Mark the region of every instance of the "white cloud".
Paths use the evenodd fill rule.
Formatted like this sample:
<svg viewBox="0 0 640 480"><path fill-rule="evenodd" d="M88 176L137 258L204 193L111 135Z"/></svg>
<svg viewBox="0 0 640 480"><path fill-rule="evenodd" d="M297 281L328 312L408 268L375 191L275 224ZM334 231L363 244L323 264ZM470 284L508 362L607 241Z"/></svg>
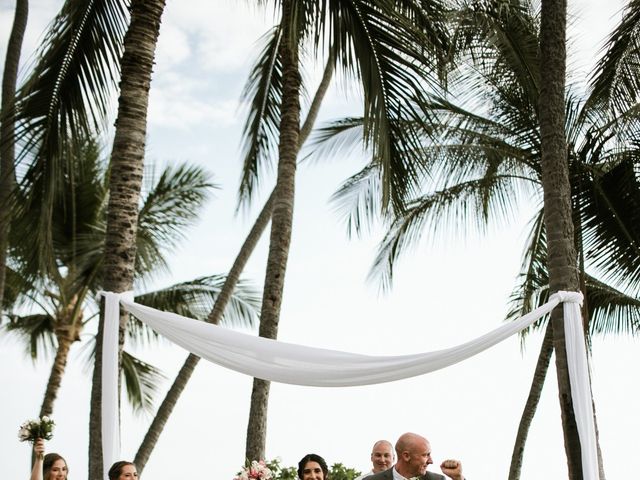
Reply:
<svg viewBox="0 0 640 480"><path fill-rule="evenodd" d="M186 60L191 58L192 52L188 35L185 30L179 28L171 22L167 22L167 24L162 24L156 52L156 64L163 69L170 68Z"/></svg>
<svg viewBox="0 0 640 480"><path fill-rule="evenodd" d="M231 125L237 123L238 100L230 98L212 98L211 92L207 90L207 84L185 76L180 77L176 74L167 73L158 82L154 82L151 91L148 119L150 124L154 126L187 129L199 124L222 125Z"/></svg>
<svg viewBox="0 0 640 480"><path fill-rule="evenodd" d="M247 52L255 51L255 41L273 24L272 17L272 7L260 8L249 6L242 2L225 0L219 0L212 2L201 2L194 8L194 3L181 1L172 1L167 4L164 20L170 27L187 32L193 44L197 46L194 52L196 56L193 60L198 63L199 67L211 72L227 72L241 68L247 64Z"/></svg>

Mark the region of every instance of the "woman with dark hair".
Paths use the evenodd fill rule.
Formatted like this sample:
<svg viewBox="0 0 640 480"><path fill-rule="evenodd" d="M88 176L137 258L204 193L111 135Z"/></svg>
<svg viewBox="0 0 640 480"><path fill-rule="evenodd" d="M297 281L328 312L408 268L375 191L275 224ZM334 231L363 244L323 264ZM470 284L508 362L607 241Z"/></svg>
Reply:
<svg viewBox="0 0 640 480"><path fill-rule="evenodd" d="M311 453L304 456L298 464L298 478L301 480L328 480L328 469L326 461L319 455Z"/></svg>
<svg viewBox="0 0 640 480"><path fill-rule="evenodd" d="M108 472L108 476L109 480L134 480L138 478L138 475L136 467L134 463L127 461L118 461L112 465Z"/></svg>
<svg viewBox="0 0 640 480"><path fill-rule="evenodd" d="M56 453L44 454L45 450L45 446L44 439L37 439L34 443L34 448L35 460L31 474L30 480L67 480L68 468L66 461L63 457Z"/></svg>

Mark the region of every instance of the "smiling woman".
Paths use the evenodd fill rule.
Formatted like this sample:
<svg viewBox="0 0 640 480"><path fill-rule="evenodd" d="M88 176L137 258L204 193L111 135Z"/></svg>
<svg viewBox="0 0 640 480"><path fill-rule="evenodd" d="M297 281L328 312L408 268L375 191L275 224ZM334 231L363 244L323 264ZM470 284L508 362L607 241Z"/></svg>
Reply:
<svg viewBox="0 0 640 480"><path fill-rule="evenodd" d="M136 467L134 463L126 461L119 461L114 463L109 470L108 475L109 480L134 480L138 478L138 475Z"/></svg>
<svg viewBox="0 0 640 480"><path fill-rule="evenodd" d="M35 460L31 475L30 480L67 480L68 468L66 461L63 457L56 453L44 454L45 448L44 439L40 438L34 442L34 449Z"/></svg>
<svg viewBox="0 0 640 480"><path fill-rule="evenodd" d="M311 453L303 457L298 464L298 478L301 480L326 480L328 476L328 467L326 461L321 456Z"/></svg>

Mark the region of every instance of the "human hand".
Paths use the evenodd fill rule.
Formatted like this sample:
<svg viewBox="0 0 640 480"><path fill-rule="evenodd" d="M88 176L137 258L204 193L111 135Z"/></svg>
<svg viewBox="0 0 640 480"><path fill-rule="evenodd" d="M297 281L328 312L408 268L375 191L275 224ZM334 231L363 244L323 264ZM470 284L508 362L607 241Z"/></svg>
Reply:
<svg viewBox="0 0 640 480"><path fill-rule="evenodd" d="M440 466L442 472L447 476L455 480L464 480L462 473L462 466L460 460L451 459L447 459L442 462Z"/></svg>
<svg viewBox="0 0 640 480"><path fill-rule="evenodd" d="M41 459L44 457L45 449L45 440L41 438L39 438L34 442L34 446L33 448L35 455L36 453L36 458Z"/></svg>

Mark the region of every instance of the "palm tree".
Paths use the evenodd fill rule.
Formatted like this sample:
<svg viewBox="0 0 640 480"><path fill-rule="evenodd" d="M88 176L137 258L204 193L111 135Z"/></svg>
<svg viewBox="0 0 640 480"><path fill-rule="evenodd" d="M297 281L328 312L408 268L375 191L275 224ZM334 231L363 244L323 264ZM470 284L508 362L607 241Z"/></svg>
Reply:
<svg viewBox="0 0 640 480"><path fill-rule="evenodd" d="M334 53L335 63L360 81L364 92L364 139L371 147L384 175L384 203L387 208L399 208L403 195L417 176L410 155L398 156L399 146L405 138L398 124L390 122L396 112L404 111L408 97L421 91L427 71L432 75L444 49L445 37L441 24L443 9L439 1L423 4L366 1L348 2L337 0L325 2L282 0L279 27L274 31L272 53L278 69L265 70L264 84L279 83L282 95L266 99L270 102L264 111L274 119L273 128L254 133L253 137L269 143L269 135L278 142L278 162L271 230L261 312L260 336L276 339L291 234L294 198L296 162L299 146L300 93L301 89L299 58L305 40L310 40L314 51L318 50L325 35ZM248 426L245 457L251 459L264 458L269 382L254 378ZM241 193L248 194L259 169L256 162L262 158L250 149ZM421 44L416 43L416 25L431 33L429 41Z"/></svg>
<svg viewBox="0 0 640 480"><path fill-rule="evenodd" d="M268 42L253 69L246 87L244 96L251 99L251 113L247 119L246 132L250 139L247 148L247 157L263 154L265 135L264 129L269 129L267 117L265 110L271 104L264 99L269 96L279 96L279 83L271 81L267 84L259 82L269 76L260 74L265 69L278 70L278 61L274 55L272 42ZM155 415L135 456L134 461L139 473L143 470L178 400L185 388L201 357L193 354L189 354ZM227 276L220 292L208 316L206 321L213 324L218 324L236 286L244 268L270 220L273 210L274 193L272 192L255 221L241 248ZM329 87L333 74L334 66L331 60L327 64L300 132L300 146L304 144L310 133L316 120L324 97ZM254 163L247 160L248 165Z"/></svg>
<svg viewBox="0 0 640 480"><path fill-rule="evenodd" d="M15 148L12 136L14 125L14 116L13 107L16 89L18 69L20 60L22 45L28 17L28 0L17 0L13 24L8 43L3 73L0 112L0 307L3 303L6 272L6 260L11 218L9 206L12 192L16 183L14 170L15 164Z"/></svg>
<svg viewBox="0 0 640 480"><path fill-rule="evenodd" d="M165 5L165 0L132 0L130 9L131 19L124 41L124 50L121 62L121 78L119 103L114 140L110 159L109 196L104 256L104 290L124 293L132 288L136 258L136 232L138 224L138 204L142 179L147 121L147 110L152 71L161 18ZM89 464L89 479L98 480L104 476L102 463L100 399L101 395L101 363L103 324L102 314L98 328L96 357L92 385L90 419ZM123 348L128 316L121 311L120 320L119 351Z"/></svg>
<svg viewBox="0 0 640 480"><path fill-rule="evenodd" d="M29 281L35 274L26 270L31 264L21 261L36 245L22 241L12 247L12 273L8 289L15 304L33 312L33 306L39 306L42 311L26 315L12 315L7 330L22 334L33 359L39 355L38 346L51 346L56 352L39 416L52 415L54 402L62 380L72 344L79 341L85 325L96 317L86 313L96 310L94 303L101 286L103 264L101 253L104 249L107 185L96 145L90 141L73 161L67 188L58 194L55 204L53 241L56 258L53 262L59 267L58 274ZM146 193L141 206L137 239L139 256L136 265L136 278L141 282L167 267L165 254L184 234L184 229L195 220L212 185L203 169L181 165L175 168L167 168ZM173 310L197 318L203 318L203 312L218 296L224 278L215 276L181 283L160 291L139 296L137 300L154 307ZM127 388L136 408L150 409L150 395L140 395L156 384L148 380L141 385L140 380L153 379L154 369L126 354L123 363ZM249 290L242 284L239 291L232 301L225 318L232 323L251 323L255 316L252 310L257 304ZM15 219L14 232L33 228L34 217L27 211ZM133 340L148 336L147 330L135 323L135 328L128 331ZM74 207L65 210L65 204Z"/></svg>
<svg viewBox="0 0 640 480"><path fill-rule="evenodd" d="M435 232L438 228L462 220L465 224L509 221L513 209L531 195L539 195L542 182L541 159L541 139L538 123L540 81L538 49L538 24L535 14L526 6L510 10L498 3L475 5L457 12L458 37L463 42L458 51L469 51L474 62L471 68L462 68L451 90L474 93L460 96L462 105L434 96L423 108L433 123L425 133L424 158L432 175L424 188L427 193L412 200L407 210L392 221L374 263L373 276L380 276L385 287L390 285L395 261L408 245L418 240L425 229ZM640 194L637 166L635 111L631 104L615 118L606 115L596 98L596 90L585 102L571 94L565 99L566 124L573 205L573 221L577 227L574 242L581 262L576 263L587 300L584 318L589 318L590 334L638 331L638 301L633 292L640 283L638 246L640 241L638 210ZM546 300L548 277L544 266L547 258L546 231L541 210L532 221L532 232L523 268L523 281L514 294L511 316L517 317ZM361 227L377 209L375 203L379 174L374 164L346 182L335 198L349 208L347 218L350 226ZM552 350L550 331L545 337L526 415L531 418ZM359 119L348 119L325 128L321 139L332 139L361 125ZM602 283L585 272L585 268L595 269L623 290ZM518 478L513 469L524 447L519 433L510 478Z"/></svg>
<svg viewBox="0 0 640 480"><path fill-rule="evenodd" d="M99 2L75 2L70 0L65 3L47 31L28 77L16 94L15 125L9 138L19 148L15 163L21 166L22 174L19 179L25 200L21 204L39 218L39 226L30 234L40 236L37 246L28 259L39 271L55 270L57 266L46 263L51 259L53 203L56 193L64 183L63 172L69 171L68 160L87 138L95 137L97 132L104 131L112 94L115 89L118 76L118 61L122 51L122 43L128 16L126 3L121 0L107 0Z"/></svg>

